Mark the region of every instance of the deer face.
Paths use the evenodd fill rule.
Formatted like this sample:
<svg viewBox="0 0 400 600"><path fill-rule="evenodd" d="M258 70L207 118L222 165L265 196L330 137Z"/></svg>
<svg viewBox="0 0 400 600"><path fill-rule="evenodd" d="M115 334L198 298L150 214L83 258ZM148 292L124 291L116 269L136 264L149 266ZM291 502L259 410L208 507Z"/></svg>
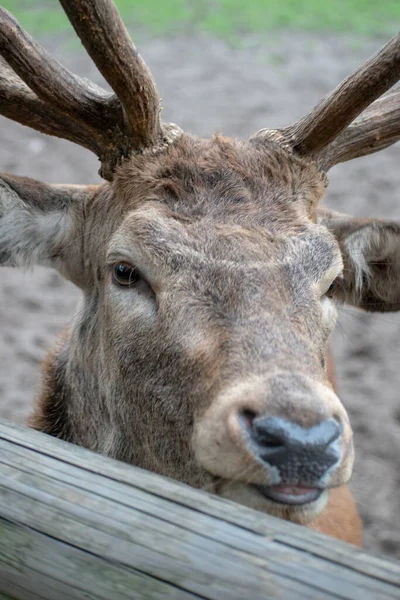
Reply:
<svg viewBox="0 0 400 600"><path fill-rule="evenodd" d="M327 488L345 483L350 477L353 459L352 434L346 413L324 374L328 340L336 318L335 304L341 299L371 311L400 309L399 225L372 220L360 220L317 208L327 183L325 173L333 164L385 147L399 138L397 90L374 102L359 120L352 121L400 77L400 37L393 40L298 123L281 130L262 130L247 143L224 139L198 140L160 121L158 96L152 76L133 45L111 1L60 0L83 43L116 94L108 94L66 72L33 41L4 9L0 9L1 56L0 91L5 99L0 108L3 114L44 132L65 137L94 151L102 161L101 174L108 182L98 188L47 185L7 175L0 176L0 264L16 266L43 264L55 268L84 290L83 304L63 345L53 356L45 378L44 402L34 423L37 428L81 445L226 496L262 510L300 522L310 521L323 509Z"/></svg>
<svg viewBox="0 0 400 600"><path fill-rule="evenodd" d="M336 303L346 300L367 309L392 310L400 307L399 225L371 220L364 221L317 208L327 180L312 163L287 153L277 144L242 143L217 137L207 141L185 136L161 157L137 157L123 163L112 183L97 187L51 186L3 174L1 181L0 257L2 264L20 266L36 263L53 266L83 289L84 299L65 344L55 359L46 382L53 400L35 426L90 448L277 515L303 523L312 520L324 507L328 487L341 485L350 478L353 460L352 434L346 412L327 380L325 369L328 340L336 319Z"/></svg>
<svg viewBox="0 0 400 600"><path fill-rule="evenodd" d="M93 206L93 219L87 214L86 262L98 276L93 287L102 355L99 377L107 383L102 391L116 427L108 431L111 452L126 459L196 485L213 485L221 493L278 514L300 519L311 518L324 502L324 488L348 481L353 459L352 436L346 412L325 377L327 341L335 321L335 300L339 298L343 264L337 240L325 227L315 223L315 207L326 186L323 176L304 161L289 158L275 143L269 149L220 139L204 142L187 138L161 161L134 161L120 169L113 185L115 213L122 213L106 243L99 245L104 215ZM77 334L76 347L92 346Z"/></svg>

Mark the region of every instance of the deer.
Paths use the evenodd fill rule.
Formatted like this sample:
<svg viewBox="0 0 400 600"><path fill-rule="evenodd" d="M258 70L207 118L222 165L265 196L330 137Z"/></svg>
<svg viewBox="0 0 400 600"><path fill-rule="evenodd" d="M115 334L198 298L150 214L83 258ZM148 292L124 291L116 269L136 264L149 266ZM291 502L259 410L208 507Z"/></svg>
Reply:
<svg viewBox="0 0 400 600"><path fill-rule="evenodd" d="M246 141L217 135L202 140L161 119L161 102L152 75L132 41L112 0L59 0L82 44L113 91L108 92L69 72L25 32L10 13L0 8L0 114L42 133L67 139L93 152L100 159L100 185L53 185L11 174L0 173L0 265L18 267L45 266L55 269L82 290L81 308L44 362L42 386L28 424L36 430L215 494L243 505L308 527L353 544L362 544L362 527L355 500L348 487L354 459L353 436L348 415L335 390L328 344L340 303L344 302L368 311L400 311L400 223L339 213L319 205L328 183L327 174L333 165L384 149L400 138L400 39L399 34L332 91L305 116L288 127L260 130Z"/></svg>

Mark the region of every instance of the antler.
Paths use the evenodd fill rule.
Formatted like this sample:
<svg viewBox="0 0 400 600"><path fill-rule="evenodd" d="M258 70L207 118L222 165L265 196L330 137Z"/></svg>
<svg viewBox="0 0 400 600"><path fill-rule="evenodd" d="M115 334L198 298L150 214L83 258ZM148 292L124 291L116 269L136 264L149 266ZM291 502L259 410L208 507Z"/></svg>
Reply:
<svg viewBox="0 0 400 600"><path fill-rule="evenodd" d="M137 139L137 143L145 148L149 143L156 144L161 136L162 127L159 115L160 111L160 101L155 82L149 70L134 45L114 4L105 0L59 0L65 12L87 51L106 80L115 92L123 105L128 122Z"/></svg>
<svg viewBox="0 0 400 600"><path fill-rule="evenodd" d="M112 179L115 168L122 158L133 152L156 151L174 141L181 132L177 126L162 124L160 118L160 102L155 83L150 72L134 46L116 9L111 0L59 0L90 55L116 94L106 92L92 83L69 72L22 29L12 15L0 6L0 54L8 64L0 63L0 113L19 122L45 133L68 139L93 151L103 163L100 173L105 179Z"/></svg>
<svg viewBox="0 0 400 600"><path fill-rule="evenodd" d="M357 157L367 155L386 148L400 139L400 86L396 86L373 103L322 152L319 158L319 163L324 170L329 170L333 165L350 160Z"/></svg>
<svg viewBox="0 0 400 600"><path fill-rule="evenodd" d="M99 155L102 148L97 144L96 133L87 126L78 126L74 120L66 119L64 115L42 100L27 86L5 62L0 57L0 114L8 118L47 134L64 138L87 148Z"/></svg>
<svg viewBox="0 0 400 600"><path fill-rule="evenodd" d="M255 138L264 137L274 138L289 147L298 155L313 158L323 168L327 170L336 163L379 150L400 139L400 96L398 91L385 95L380 100L376 100L396 83L400 78L400 34L391 40L369 60L341 83L307 115L292 125L280 130L262 130L256 134ZM347 129L348 125L361 113L363 114ZM372 103L371 107L362 113Z"/></svg>
<svg viewBox="0 0 400 600"><path fill-rule="evenodd" d="M111 180L116 167L123 158L134 152L155 152L172 143L182 132L175 124L165 125L160 121L160 101L154 79L130 38L116 8L111 0L59 0L89 54L115 93L110 94L88 81L75 76L62 66L24 31L10 13L0 7L0 54L8 64L0 62L0 113L19 122L45 133L68 139L93 151L103 163L99 174ZM399 34L353 74L347 78L307 115L292 125L280 130L261 130L254 138L272 137L301 156L310 157L326 170L336 163L379 150L400 139L400 91L396 90L376 100L400 79L400 36Z"/></svg>

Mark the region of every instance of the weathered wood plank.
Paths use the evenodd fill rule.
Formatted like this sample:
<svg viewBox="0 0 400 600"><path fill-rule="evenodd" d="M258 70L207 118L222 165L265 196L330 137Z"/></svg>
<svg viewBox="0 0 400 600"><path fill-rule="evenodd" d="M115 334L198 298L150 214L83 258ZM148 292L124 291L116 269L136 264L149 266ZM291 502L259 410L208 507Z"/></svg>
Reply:
<svg viewBox="0 0 400 600"><path fill-rule="evenodd" d="M126 566L132 566L152 577L160 578L193 593L216 600L222 597L229 598L245 597L248 592L251 598L262 599L266 596L274 598L276 588L289 589L285 597L295 598L298 590L300 597L305 597L306 585L302 594L301 585L291 585L293 581L275 577L262 569L262 561L249 561L239 553L225 551L225 547L201 547L201 537L193 538L182 533L182 540L163 531L157 532L154 527L147 528L147 519L141 524L141 515L127 520L115 506L115 519L95 510L93 504L89 501L89 507L84 506L88 499L84 494L75 494L70 490L60 489L61 494L70 498L65 501L53 494L52 486L41 485L41 490L31 490L30 485L12 486L19 492L5 491L0 482L0 499L7 507L4 511L6 517L42 530L46 534L79 547L86 551Z"/></svg>
<svg viewBox="0 0 400 600"><path fill-rule="evenodd" d="M0 600L15 600L15 596L13 599L11 596L5 595L5 594L0 592ZM29 599L27 598L27 600L31 600Z"/></svg>
<svg viewBox="0 0 400 600"><path fill-rule="evenodd" d="M53 439L48 436L40 437L40 454L54 457L68 464L79 466L93 473L99 473L112 480L121 482L150 493L154 496L171 500L176 505L182 505L227 522L274 539L280 543L308 550L312 548L314 553L324 558L327 550L326 538L308 530L277 519L260 519L260 513L249 509L245 511L240 506L204 492L200 495L197 490L163 477L155 477L152 473L115 461L104 461L103 457L76 446L60 441L55 446ZM386 560L380 557L365 553L362 549L357 549L331 538L328 553L335 552L335 562L363 572L367 566L367 573L400 586L400 563ZM0 420L0 439L4 439L26 448L37 449L37 432L8 423Z"/></svg>
<svg viewBox="0 0 400 600"><path fill-rule="evenodd" d="M28 592L33 588L42 594L38 597L53 600L57 597L67 600L112 600L116 591L121 599L132 599L139 589L142 597L157 600L176 600L189 599L196 600L199 596L193 596L132 569L125 568L39 533L35 530L0 520L0 538L7 547L7 552L0 550L0 563L4 567L0 571L0 582L7 581L11 594L15 586L22 587ZM78 583L71 587L73 581ZM30 553L32 546L35 551ZM97 584L101 580L101 587Z"/></svg>
<svg viewBox="0 0 400 600"><path fill-rule="evenodd" d="M150 532L153 524L149 520L149 513L166 522L168 535L181 537L181 528L195 532L205 537L263 558L267 550L271 554L270 565L271 571L277 573L282 564L293 561L293 551L276 545L273 541L258 536L255 540L246 530L239 530L233 539L230 526L203 515L195 513L182 506L177 507L169 501L162 502L159 498L154 499L151 495L137 489L134 496L130 493L130 488L118 482L111 488L105 489L101 478L96 474L88 478L84 470L74 472L73 479L69 473L70 467L62 463L57 464L57 472L54 468L54 459L36 454L34 461L30 461L23 450L4 442L2 448L0 460L6 456L8 465L14 465L30 474L37 472L38 476L51 475L62 484L66 483L94 493L119 503L123 507L128 506L145 513L140 520L145 519L145 536ZM336 592L337 582L337 570L323 561L316 561L304 553L301 562L301 570L310 563L328 591ZM363 579L350 572L342 575L342 592L353 593L356 587L363 589ZM306 576L297 573L298 567L292 566L292 576L302 580ZM212 544L205 542L205 551L212 549ZM179 529L171 528L169 524L179 524ZM157 533L160 528L159 522L155 520ZM374 585L369 584L369 591L373 591ZM112 503L111 508L115 514L115 507ZM379 593L379 584L375 591ZM136 526L136 536L139 528Z"/></svg>
<svg viewBox="0 0 400 600"><path fill-rule="evenodd" d="M17 598L25 598L17 588L23 586L8 559L22 545L26 550L24 556L24 578L48 591L40 597L53 599L51 585L71 586L70 597L75 599L77 588L82 598L96 597L174 598L287 598L399 598L400 566L302 528L267 516L171 481L26 429L0 422L0 514L1 518L0 536L9 540L0 552L0 590ZM104 595L96 595L96 584L103 581L106 573L110 573ZM93 585L83 589L81 579L85 573ZM129 596L131 584L138 586L134 596ZM36 594L39 587L29 590Z"/></svg>

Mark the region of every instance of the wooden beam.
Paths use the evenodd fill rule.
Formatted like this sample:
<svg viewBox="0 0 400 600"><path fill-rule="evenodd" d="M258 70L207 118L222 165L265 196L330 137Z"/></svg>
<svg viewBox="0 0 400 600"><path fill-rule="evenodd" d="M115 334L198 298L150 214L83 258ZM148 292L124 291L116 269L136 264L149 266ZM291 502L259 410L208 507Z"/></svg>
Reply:
<svg viewBox="0 0 400 600"><path fill-rule="evenodd" d="M309 530L271 517L131 466L101 456L34 431L0 421L0 593L15 600L56 599L182 599L245 600L342 598L346 599L395 598L400 586L400 566Z"/></svg>

